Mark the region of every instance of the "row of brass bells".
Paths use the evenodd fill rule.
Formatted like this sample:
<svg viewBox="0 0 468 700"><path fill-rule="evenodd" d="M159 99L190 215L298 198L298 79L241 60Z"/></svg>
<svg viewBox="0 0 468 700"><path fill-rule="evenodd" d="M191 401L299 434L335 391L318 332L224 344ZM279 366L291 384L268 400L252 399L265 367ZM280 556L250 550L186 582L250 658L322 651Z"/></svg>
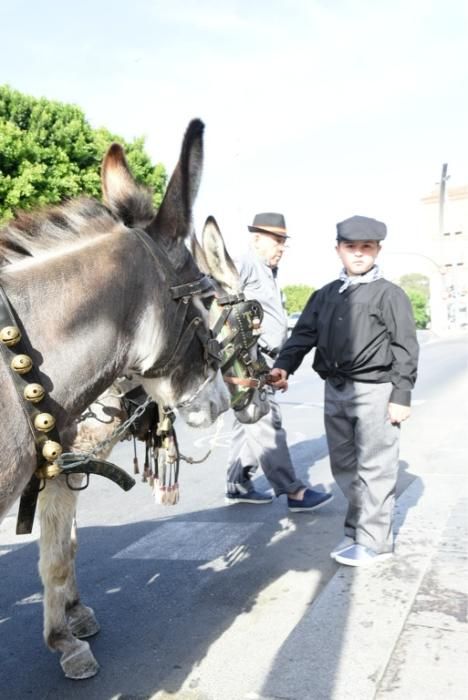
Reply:
<svg viewBox="0 0 468 700"><path fill-rule="evenodd" d="M62 467L56 461L62 453L62 448L60 444L54 441L48 440L44 444L42 450L42 454L48 463L43 465L37 469L35 473L36 477L43 480L48 479L53 479L60 475L63 471ZM51 414L39 414L43 416Z"/></svg>
<svg viewBox="0 0 468 700"><path fill-rule="evenodd" d="M42 449L42 455L50 463L37 470L37 475L41 478L53 478L62 472L62 468L53 462L59 458L62 453L62 448L60 444L51 440L46 440ZM7 347L14 347L21 339L21 331L15 326L6 326L0 330L0 341L4 343ZM39 383L30 383L25 386L23 394L24 398L32 403L38 403L45 397L45 389ZM31 370L33 365L32 359L27 354L18 354L11 360L11 368L19 374L25 374ZM40 432L47 433L55 427L55 419L51 414L44 412L36 415L34 419L34 427Z"/></svg>
<svg viewBox="0 0 468 700"><path fill-rule="evenodd" d="M5 326L0 331L0 341L8 347L14 347L21 339L21 333L18 327L14 326ZM27 354L18 354L11 360L11 368L19 374L24 374L30 371L33 365L32 360Z"/></svg>
<svg viewBox="0 0 468 700"><path fill-rule="evenodd" d="M0 330L0 341L4 343L6 346L11 347L17 344L21 339L21 333L19 329L15 326L6 326Z"/></svg>

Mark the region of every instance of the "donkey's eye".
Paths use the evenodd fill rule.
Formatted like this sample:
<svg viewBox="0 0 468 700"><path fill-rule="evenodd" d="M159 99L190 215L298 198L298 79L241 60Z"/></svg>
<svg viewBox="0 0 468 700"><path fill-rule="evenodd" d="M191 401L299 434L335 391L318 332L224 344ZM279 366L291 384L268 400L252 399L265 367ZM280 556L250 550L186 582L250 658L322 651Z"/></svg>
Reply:
<svg viewBox="0 0 468 700"><path fill-rule="evenodd" d="M206 310L210 310L211 306L212 306L215 296L213 295L202 296L201 300Z"/></svg>

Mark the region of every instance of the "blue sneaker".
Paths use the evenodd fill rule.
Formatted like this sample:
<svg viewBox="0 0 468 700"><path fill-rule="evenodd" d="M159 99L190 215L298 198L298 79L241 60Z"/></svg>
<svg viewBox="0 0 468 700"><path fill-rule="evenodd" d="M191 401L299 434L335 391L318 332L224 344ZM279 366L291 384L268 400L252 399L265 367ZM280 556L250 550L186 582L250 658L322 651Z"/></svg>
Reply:
<svg viewBox="0 0 468 700"><path fill-rule="evenodd" d="M333 499L333 494L318 491L308 488L304 491L303 500L295 499L288 496L287 502L289 511L293 512L312 511L318 509L327 503L331 502Z"/></svg>
<svg viewBox="0 0 468 700"><path fill-rule="evenodd" d="M233 493L226 493L225 498L226 502L233 504L241 503L254 504L268 504L272 502L273 498L272 496L266 493L260 492L253 489L243 494L239 492Z"/></svg>

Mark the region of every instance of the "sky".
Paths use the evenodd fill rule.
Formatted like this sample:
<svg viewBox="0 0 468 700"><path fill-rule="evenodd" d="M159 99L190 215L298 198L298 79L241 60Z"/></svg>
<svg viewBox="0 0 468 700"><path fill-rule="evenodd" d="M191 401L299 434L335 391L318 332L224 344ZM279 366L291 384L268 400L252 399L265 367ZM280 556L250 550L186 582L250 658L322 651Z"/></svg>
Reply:
<svg viewBox="0 0 468 700"><path fill-rule="evenodd" d="M153 162L163 162L170 173L177 161L184 132L191 118L200 117L205 124L205 161L201 185L194 212L195 227L200 233L207 215L216 216L230 253L236 257L249 243L248 226L257 212L275 211L284 213L291 238L281 265L281 285L303 283L317 287L336 277L339 267L334 247L336 223L357 213L384 221L389 229L381 257L382 269L391 278L420 268L425 233L421 218L421 198L435 188L445 161L453 184L468 184L468 4L463 0L183 0L82 0L74 4L56 0L0 0L0 82L30 95L78 104L93 127L103 126L129 140L142 135Z"/></svg>

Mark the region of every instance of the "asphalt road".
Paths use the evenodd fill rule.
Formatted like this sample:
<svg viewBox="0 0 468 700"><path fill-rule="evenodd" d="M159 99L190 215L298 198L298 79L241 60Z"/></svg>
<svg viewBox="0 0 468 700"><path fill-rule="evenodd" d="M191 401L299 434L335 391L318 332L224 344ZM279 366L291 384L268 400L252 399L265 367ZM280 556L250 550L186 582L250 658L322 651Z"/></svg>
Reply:
<svg viewBox="0 0 468 700"><path fill-rule="evenodd" d="M260 691L273 666L279 648L338 569L328 553L341 534L344 503L330 476L322 418L324 385L312 372L308 360L292 379L289 391L281 396L284 421L298 475L313 485L333 490L336 499L315 514L288 514L284 496L265 506L224 504L224 476L231 421L228 413L211 429L199 432L177 424L181 452L198 459L210 448L212 453L202 465L182 464L180 503L173 507L156 505L148 485L140 482L127 494L105 479L93 478L90 488L81 495L79 507L80 545L77 564L82 600L94 608L103 629L90 642L102 669L94 679L77 682L64 679L57 658L42 643L41 585L37 572L37 532L25 537L14 536L16 512L14 508L0 528L0 697L11 699L86 698L92 700L142 700L149 697L207 700L236 700L268 697ZM459 417L465 395L458 391L467 375L467 335L423 344L412 419L403 428L399 494L412 482L415 455L440 444L441 435L445 441L463 440ZM112 460L131 471L132 444L126 441L115 448ZM304 698L308 698L307 665L304 660ZM436 413L442 398L454 395L453 402L445 400L443 413ZM259 488L269 487L263 476L259 475ZM437 415L437 427L429 418Z"/></svg>

